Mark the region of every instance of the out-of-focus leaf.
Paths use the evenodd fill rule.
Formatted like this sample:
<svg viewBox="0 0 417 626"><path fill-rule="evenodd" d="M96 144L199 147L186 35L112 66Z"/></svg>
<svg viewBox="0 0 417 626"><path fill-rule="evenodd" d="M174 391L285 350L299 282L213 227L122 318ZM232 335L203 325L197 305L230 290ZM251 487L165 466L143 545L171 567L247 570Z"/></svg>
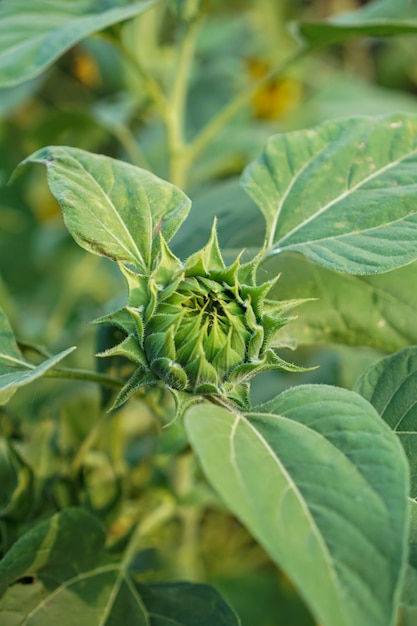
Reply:
<svg viewBox="0 0 417 626"><path fill-rule="evenodd" d="M148 273L159 248L160 232L168 242L175 233L187 215L190 207L190 200L181 190L147 171L111 158L68 147L47 147L31 155L22 163L37 162L47 166L48 180L51 191L62 207L67 228L80 246L95 254L106 256L118 261L134 265L140 272Z"/></svg>
<svg viewBox="0 0 417 626"><path fill-rule="evenodd" d="M417 33L417 6L414 0L376 0L355 11L339 14L324 21L307 21L299 23L297 29L300 35L313 47L321 47L337 43L353 37L364 36L383 37Z"/></svg>
<svg viewBox="0 0 417 626"><path fill-rule="evenodd" d="M307 302L298 308L298 318L282 329L282 333L302 344L338 343L356 346L366 346L389 352L395 352L417 342L417 327L414 321L417 314L417 290L409 288L417 282L417 263L381 275L367 276L353 276L329 270L307 260L300 255L284 253L268 260L261 268L271 276L281 275L270 294L276 299L303 298L317 298L317 301Z"/></svg>
<svg viewBox="0 0 417 626"><path fill-rule="evenodd" d="M0 602L2 625L51 626L58 623L64 626L113 626L126 623L130 626L192 626L197 625L239 626L239 620L230 608L214 589L206 585L187 583L172 583L164 585L137 585L131 576L128 568L124 563L101 564L105 535L100 523L85 510L69 508L34 527L16 542L0 563L0 585L3 590L6 585L14 584L6 590ZM19 584L19 578L36 576L32 584Z"/></svg>
<svg viewBox="0 0 417 626"><path fill-rule="evenodd" d="M33 474L32 470L8 440L4 438L0 438L0 483L1 487L0 500L0 518L12 521L20 521L25 515L30 508L32 501L32 496Z"/></svg>
<svg viewBox="0 0 417 626"><path fill-rule="evenodd" d="M198 626L238 626L240 622L237 616L214 588L205 584L183 582L179 583L171 583L140 585L137 586L150 617L150 626Z"/></svg>
<svg viewBox="0 0 417 626"><path fill-rule="evenodd" d="M316 125L328 120L342 117L388 115L395 111L413 114L417 114L417 102L415 97L410 93L403 90L388 89L376 84L368 82L351 72L345 71L340 73L323 69L321 64L312 61L311 72L316 72L319 76L310 96L290 115L287 123L294 129L303 128Z"/></svg>
<svg viewBox="0 0 417 626"><path fill-rule="evenodd" d="M21 85L14 87L0 89L0 119L5 117L14 111L17 107L25 102L39 86L39 80L34 80Z"/></svg>
<svg viewBox="0 0 417 626"><path fill-rule="evenodd" d="M324 626L392 626L406 564L406 545L408 526L408 465L400 443L370 404L353 392L320 385L309 385L291 389L259 408L259 412L246 415L208 404L195 405L186 412L185 422L190 440L199 457L206 475L229 506L294 582L318 621Z"/></svg>
<svg viewBox="0 0 417 626"><path fill-rule="evenodd" d="M124 0L31 0L2 0L0 7L0 86L11 86L25 81L38 75L50 65L66 51L84 38L109 26L131 18L155 4L156 0L129 3Z"/></svg>
<svg viewBox="0 0 417 626"><path fill-rule="evenodd" d="M105 534L99 521L83 509L69 508L33 527L15 543L0 562L0 587L2 588L25 576L38 576L49 588L56 588L64 581L71 577L80 575L96 564L104 544Z"/></svg>
<svg viewBox="0 0 417 626"><path fill-rule="evenodd" d="M17 389L39 378L47 371L52 368L65 357L77 348L72 347L44 361L39 365L35 366L23 357L17 345L11 328L7 318L0 307L0 405L5 403L10 399Z"/></svg>
<svg viewBox="0 0 417 626"><path fill-rule="evenodd" d="M243 186L260 208L267 223L267 256L283 251L297 251L323 266L350 274L368 274L381 273L408 264L417 258L417 186L414 175L417 159L417 117L404 115L378 118L354 118L326 122L316 128L272 136L267 143L262 155L245 169L242 179Z"/></svg>
<svg viewBox="0 0 417 626"><path fill-rule="evenodd" d="M355 390L370 402L381 416L398 436L404 448L410 465L411 487L410 494L412 498L417 498L417 347L413 346L405 349L393 355L384 358L372 366L360 376L355 385Z"/></svg>
<svg viewBox="0 0 417 626"><path fill-rule="evenodd" d="M257 246L261 247L264 239L265 225L256 206L248 196L244 194L236 179L215 183L194 198L192 208L186 221L173 240L172 246L177 255L181 258L185 258L204 246L209 239L213 221L216 216L217 219L219 244L223 248L241 248L245 246ZM237 220L240 228L235 228Z"/></svg>

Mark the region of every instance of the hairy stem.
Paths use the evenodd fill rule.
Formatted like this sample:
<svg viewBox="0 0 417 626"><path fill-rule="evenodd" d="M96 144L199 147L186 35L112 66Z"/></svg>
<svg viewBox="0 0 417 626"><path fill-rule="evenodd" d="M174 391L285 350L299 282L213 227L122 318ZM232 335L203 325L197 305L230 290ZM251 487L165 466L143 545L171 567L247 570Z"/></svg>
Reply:
<svg viewBox="0 0 417 626"><path fill-rule="evenodd" d="M116 389L120 389L124 386L125 381L103 374L89 370L74 368L55 368L44 372L43 377L62 378L70 380L78 380L86 382L92 382Z"/></svg>

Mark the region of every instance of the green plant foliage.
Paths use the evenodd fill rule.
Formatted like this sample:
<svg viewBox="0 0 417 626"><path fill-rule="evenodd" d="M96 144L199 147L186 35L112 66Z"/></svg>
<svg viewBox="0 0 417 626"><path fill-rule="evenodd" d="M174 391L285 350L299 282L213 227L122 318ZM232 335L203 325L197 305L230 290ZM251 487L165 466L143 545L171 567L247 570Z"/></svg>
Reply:
<svg viewBox="0 0 417 626"><path fill-rule="evenodd" d="M213 396L234 402L243 407L248 406L248 381L258 373L273 369L295 371L299 369L284 361L268 346L279 345L279 331L291 319L288 314L298 301L272 301L267 297L273 282L257 285L255 279L259 258L241 266L239 259L227 268L219 250L215 227L206 246L182 264L163 243L159 262L149 276L136 274L124 269L129 289L129 307L101 318L95 323L112 324L124 331L125 335L121 343L99 354L99 356L122 356L136 363L136 369L116 399L114 406L118 406L140 387L163 382L172 391L180 406L196 401L199 396Z"/></svg>
<svg viewBox="0 0 417 626"><path fill-rule="evenodd" d="M174 624L180 626L220 626L238 626L240 622L222 598L209 585L186 583L162 583L164 584L137 585L142 598L149 614L150 626L170 626Z"/></svg>
<svg viewBox="0 0 417 626"><path fill-rule="evenodd" d="M323 266L350 274L369 274L385 272L413 261L417 258L416 233L415 196L417 189L409 170L416 158L416 117L397 115L379 119L363 118L326 122L315 129L274 136L270 139L261 157L248 167L242 177L242 184L263 212L267 225L268 255L284 251L297 251Z"/></svg>
<svg viewBox="0 0 417 626"><path fill-rule="evenodd" d="M143 273L149 272L159 248L160 232L168 242L187 215L191 203L186 195L174 186L141 169L104 156L90 154L78 149L63 147L50 147L33 154L25 162L39 162L47 166L49 184L52 192L61 204L67 227L77 242L88 251L130 264ZM88 195L87 205L85 199Z"/></svg>
<svg viewBox="0 0 417 626"><path fill-rule="evenodd" d="M300 345L336 343L357 346L367 346L387 352L395 352L417 342L417 331L414 320L417 309L417 293L408 287L416 281L417 267L416 262L385 274L366 276L354 276L333 271L318 265L296 253L283 253L269 259L262 267L271 277L280 274L280 278L272 290L272 295L283 298L298 297L312 298L313 301L304 303L297 320L293 321L287 332ZM283 335L288 329L283 329Z"/></svg>
<svg viewBox="0 0 417 626"><path fill-rule="evenodd" d="M5 404L11 398L18 388L24 386L41 377L49 370L56 366L59 362L76 349L76 347L69 348L58 354L45 360L39 365L35 366L24 358L17 345L10 324L0 307L0 404Z"/></svg>
<svg viewBox="0 0 417 626"><path fill-rule="evenodd" d="M26 576L36 576L40 578L47 588L53 589L58 587L61 583L71 577L79 575L88 570L97 563L101 551L104 545L104 531L97 519L82 509L73 509L69 508L34 527L15 544L0 563L0 587L3 591L6 586ZM78 541L73 544L73 536L77 529L82 529Z"/></svg>
<svg viewBox="0 0 417 626"><path fill-rule="evenodd" d="M210 586L195 584L138 585L130 575L128 565L102 564L105 532L94 516L81 509L68 509L33 528L14 545L0 564L0 589L11 583L15 583L2 597L0 605L5 626L20 624L31 626L38 624L51 625L62 619L62 615L70 616L66 623L92 626L116 624L124 621L133 626L165 626L174 622L182 626L192 626L205 623L210 624L215 623L224 626L238 626L238 621L231 610ZM36 577L28 586L18 582L23 577ZM74 534L79 535L78 541L74 544Z"/></svg>
<svg viewBox="0 0 417 626"><path fill-rule="evenodd" d="M417 390L416 386L417 376L417 349L413 346L380 360L360 377L355 386L356 391L368 400L397 435L402 443L410 465L411 479L411 497L416 498L417 494L417 461L416 457L417 429Z"/></svg>
<svg viewBox="0 0 417 626"><path fill-rule="evenodd" d="M9 522L13 524L25 518L27 513L31 506L33 494L33 472L29 465L25 462L11 443L5 438L0 438L0 479L2 487L2 491L0 499L0 519L5 523Z"/></svg>
<svg viewBox="0 0 417 626"><path fill-rule="evenodd" d="M417 617L417 604L416 600L417 582L417 504L415 500L412 500L410 506L410 528L409 551L408 563L403 591L401 601L401 607L399 621L402 626L413 626Z"/></svg>
<svg viewBox="0 0 417 626"><path fill-rule="evenodd" d="M369 404L352 392L324 386L302 386L288 391L252 413L245 414L207 405L198 405L189 409L185 419L186 428L206 474L231 509L248 527L271 555L291 576L321 624L331 626L335 624L374 626L392 625L401 586L406 556L403 534L408 525L406 496L408 489L407 464L399 443Z"/></svg>
<svg viewBox="0 0 417 626"><path fill-rule="evenodd" d="M300 35L307 41L310 46L320 47L341 42L352 37L364 36L383 37L417 33L417 7L413 1L405 0L375 0L358 10L337 15L324 21L306 21L299 24L297 29Z"/></svg>
<svg viewBox="0 0 417 626"><path fill-rule="evenodd" d="M0 0L0 183L12 182L0 194L0 624L6 626L390 626L414 626L417 618L417 539L415 435L417 212L416 39L392 36L417 32L415 0L323 0L319 2L184 0Z"/></svg>
<svg viewBox="0 0 417 626"><path fill-rule="evenodd" d="M133 17L154 5L156 0L128 3L124 0L115 0L99 2L92 0L35 0L2 0L0 8L0 86L5 87L23 82L40 74L67 50L86 37L100 30Z"/></svg>

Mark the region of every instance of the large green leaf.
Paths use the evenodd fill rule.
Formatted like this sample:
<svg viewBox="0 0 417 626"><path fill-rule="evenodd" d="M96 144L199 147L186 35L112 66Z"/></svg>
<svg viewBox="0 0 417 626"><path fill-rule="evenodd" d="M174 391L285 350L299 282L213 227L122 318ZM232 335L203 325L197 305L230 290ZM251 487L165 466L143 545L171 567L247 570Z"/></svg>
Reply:
<svg viewBox="0 0 417 626"><path fill-rule="evenodd" d="M311 46L318 47L329 45L357 36L367 36L382 37L417 33L417 6L414 0L377 0L367 4L360 9L352 12L339 14L324 21L306 21L299 24L297 29L300 34Z"/></svg>
<svg viewBox="0 0 417 626"><path fill-rule="evenodd" d="M404 115L375 118L362 117L325 122L316 128L272 136L267 143L262 155L245 169L242 179L243 186L263 212L267 225L267 256L283 251L297 251L323 266L351 274L366 274L381 273L408 264L417 258L417 185L415 172L417 167L417 117Z"/></svg>
<svg viewBox="0 0 417 626"><path fill-rule="evenodd" d="M199 457L206 475L229 506L294 582L321 626L392 626L405 567L408 524L408 467L401 445L370 404L353 392L332 387L311 385L291 389L260 408L258 412L245 415L207 404L196 405L187 412L185 422L191 442Z"/></svg>
<svg viewBox="0 0 417 626"><path fill-rule="evenodd" d="M55 355L44 361L39 365L35 366L24 358L17 345L11 328L8 319L0 307L0 405L5 404L13 395L18 388L27 384L44 375L46 371L52 368L60 361L77 348L72 347Z"/></svg>
<svg viewBox="0 0 417 626"><path fill-rule="evenodd" d="M129 2L125 0L3 0L0 4L0 86L11 86L37 76L66 51L84 38L111 25L133 17L155 4L156 0L150 0L139 2Z"/></svg>
<svg viewBox="0 0 417 626"><path fill-rule="evenodd" d="M149 272L154 258L159 249L159 232L169 241L186 217L190 207L190 200L184 193L173 185L140 168L105 156L93 154L79 149L66 147L46 147L28 157L23 163L36 162L46 164L50 189L62 207L67 228L80 246L93 253L109 257L120 262L132 264L142 273Z"/></svg>
<svg viewBox="0 0 417 626"><path fill-rule="evenodd" d="M0 602L1 626L56 626L117 626L124 624L131 626L202 626L215 624L219 626L239 626L238 618L212 587L196 584L138 585L131 576L125 564L121 563L100 564L103 557L104 532L97 520L83 509L68 509L37 525L15 543L0 563L0 586L11 585L5 592ZM31 584L21 584L18 579L35 577Z"/></svg>
<svg viewBox="0 0 417 626"><path fill-rule="evenodd" d="M408 563L401 601L400 619L398 623L402 626L414 626L417 622L417 502L413 499L411 502L409 552Z"/></svg>
<svg viewBox="0 0 417 626"><path fill-rule="evenodd" d="M381 416L398 436L404 448L410 465L411 485L410 496L417 498L417 347L413 346L405 349L393 355L383 358L361 375L355 385L355 390L370 402Z"/></svg>
<svg viewBox="0 0 417 626"><path fill-rule="evenodd" d="M409 287L417 284L417 262L382 275L364 276L354 276L340 273L322 267L295 253L286 253L269 259L261 268L273 276L282 274L270 293L275 299L308 298L317 298L317 300L305 303L298 310L298 318L282 329L282 336L296 340L298 344L311 344L334 343L371 347L387 352L395 352L417 342L417 328L415 321L417 314L417 290Z"/></svg>

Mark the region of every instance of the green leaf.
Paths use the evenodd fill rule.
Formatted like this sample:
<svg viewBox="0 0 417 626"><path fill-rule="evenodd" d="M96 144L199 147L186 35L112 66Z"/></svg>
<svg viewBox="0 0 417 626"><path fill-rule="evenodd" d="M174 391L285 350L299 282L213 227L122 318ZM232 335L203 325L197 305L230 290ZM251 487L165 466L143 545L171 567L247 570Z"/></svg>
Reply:
<svg viewBox="0 0 417 626"><path fill-rule="evenodd" d="M80 149L65 147L46 147L28 157L23 163L36 162L47 165L49 187L62 208L67 228L79 245L92 253L109 257L120 262L131 264L144 273L149 273L154 259L160 247L160 232L166 241L170 240L186 217L190 207L190 200L184 193L173 185L140 168L108 157L89 153Z"/></svg>
<svg viewBox="0 0 417 626"><path fill-rule="evenodd" d="M408 467L400 443L370 405L355 393L332 387L310 385L291 389L260 408L258 413L244 414L205 404L195 405L186 414L185 423L191 442L199 457L206 475L228 505L293 581L322 626L392 626L405 567L408 524Z"/></svg>
<svg viewBox="0 0 417 626"><path fill-rule="evenodd" d="M155 0L129 3L123 0L2 0L0 7L0 86L11 86L23 82L40 74L65 52L85 37L110 26L136 16L155 4Z"/></svg>
<svg viewBox="0 0 417 626"><path fill-rule="evenodd" d="M355 385L355 390L371 403L384 420L398 436L404 448L410 465L411 487L410 494L412 498L417 498L417 346L413 346L382 359L372 366L360 376Z"/></svg>
<svg viewBox="0 0 417 626"><path fill-rule="evenodd" d="M36 366L25 359L21 353L17 345L11 328L7 318L0 307L0 405L5 404L14 394L18 388L28 384L44 375L46 371L52 368L59 362L69 354L77 348L72 347L57 354Z"/></svg>
<svg viewBox="0 0 417 626"><path fill-rule="evenodd" d="M295 253L286 253L269 259L261 268L273 276L281 274L278 281L271 291L270 296L283 301L292 298L314 298L318 300L305 303L298 309L298 318L280 331L279 337L296 340L298 344L336 343L357 346L366 346L389 352L401 350L411 344L417 344L417 328L415 321L417 314L417 290L410 289L410 285L415 284L417 280L417 264L415 263L385 274L370 276L354 276L340 273L322 267Z"/></svg>
<svg viewBox="0 0 417 626"><path fill-rule="evenodd" d="M0 604L3 626L54 626L59 623L63 626L118 626L125 623L129 626L206 626L239 626L239 621L231 609L213 588L206 585L187 583L176 583L149 585L136 584L124 563L99 564L104 555L103 549L105 537L101 524L85 510L70 508L37 525L16 542L0 563L0 586L11 585L4 594ZM21 584L18 580L24 577L36 577L31 584Z"/></svg>
<svg viewBox="0 0 417 626"><path fill-rule="evenodd" d="M414 173L417 161L417 117L404 115L374 118L362 117L326 122L315 128L273 136L267 143L262 155L245 169L242 179L243 186L260 208L267 223L267 256L284 251L297 251L323 266L351 274L370 274L386 272L414 261L417 257L417 185Z"/></svg>
<svg viewBox="0 0 417 626"><path fill-rule="evenodd" d="M184 582L179 583L165 583L159 584L137 585L150 616L150 626L239 626L240 620L215 589L209 585Z"/></svg>
<svg viewBox="0 0 417 626"><path fill-rule="evenodd" d="M9 367L33 367L22 355L17 345L14 334L6 315L0 307L0 374L8 370Z"/></svg>
<svg viewBox="0 0 417 626"><path fill-rule="evenodd" d="M97 564L105 539L104 531L97 519L83 509L73 508L68 508L33 527L15 543L0 562L0 587L3 588L26 576L37 576L50 588L58 587L61 583L71 577L79 575Z"/></svg>
<svg viewBox="0 0 417 626"><path fill-rule="evenodd" d="M406 574L401 601L400 616L398 623L402 626L415 626L417 619L417 502L412 499L411 504L409 550L408 564Z"/></svg>
<svg viewBox="0 0 417 626"><path fill-rule="evenodd" d="M383 37L417 33L417 6L413 0L377 0L367 4L359 10L340 14L323 21L304 21L297 25L297 32L313 47L321 47L337 43L353 37L364 36Z"/></svg>
<svg viewBox="0 0 417 626"><path fill-rule="evenodd" d="M0 439L0 482L1 486L0 501L0 518L16 523L18 521L24 519L32 504L33 484L33 472L31 468L20 455L12 444L2 436Z"/></svg>

